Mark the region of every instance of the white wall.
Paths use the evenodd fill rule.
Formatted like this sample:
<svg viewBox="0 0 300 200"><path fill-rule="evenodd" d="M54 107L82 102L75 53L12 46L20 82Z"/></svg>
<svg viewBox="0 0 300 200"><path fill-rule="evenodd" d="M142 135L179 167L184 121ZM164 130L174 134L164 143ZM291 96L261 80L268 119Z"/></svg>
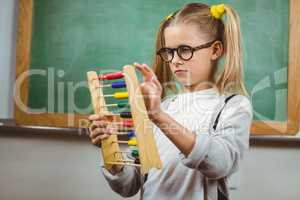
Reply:
<svg viewBox="0 0 300 200"><path fill-rule="evenodd" d="M300 178L300 146L296 147L290 147L252 146L245 158L242 169L241 184L240 189L233 193L233 200L265 200L269 199L274 200L299 200L300 198L299 182Z"/></svg>
<svg viewBox="0 0 300 200"><path fill-rule="evenodd" d="M114 200L121 200L122 198L111 190L100 171L100 158L99 149L94 146L87 140L83 140L76 137L67 136L63 137L53 136L31 136L27 135L21 136L8 136L0 133L0 199L3 200L50 200L54 199L59 200L80 200L84 199L95 200L107 199ZM241 188L233 194L233 200L264 200L268 199L277 200L300 200L299 184L300 176L299 170L300 164L300 147L296 148L265 147L252 147L245 158L241 181ZM137 200L139 196L136 195L132 200Z"/></svg>
<svg viewBox="0 0 300 200"><path fill-rule="evenodd" d="M13 114L13 107L12 92L13 82L15 71L15 52L16 34L16 30L17 22L16 24L17 8L17 0L0 0L0 118L12 118Z"/></svg>
<svg viewBox="0 0 300 200"><path fill-rule="evenodd" d="M37 136L32 137L28 135L20 136L5 136L0 133L0 200L82 200L86 199L91 200L120 200L124 198L111 191L100 170L100 158L99 149L87 141L77 138L79 137ZM138 200L138 194L134 197L128 200Z"/></svg>

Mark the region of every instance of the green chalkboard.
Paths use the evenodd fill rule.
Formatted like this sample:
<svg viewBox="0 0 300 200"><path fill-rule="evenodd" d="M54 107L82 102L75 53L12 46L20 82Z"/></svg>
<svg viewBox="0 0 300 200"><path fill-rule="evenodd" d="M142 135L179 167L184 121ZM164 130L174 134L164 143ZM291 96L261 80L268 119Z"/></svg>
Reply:
<svg viewBox="0 0 300 200"><path fill-rule="evenodd" d="M116 0L35 0L33 10L33 20L31 54L28 106L35 112L44 111L59 113L72 113L89 114L92 110L89 93L86 82L86 72L92 70L101 73L119 71L123 65L138 62L151 64L154 48L155 33L162 18L186 4L194 1L180 0L151 0L147 1L133 0L128 1ZM240 0L227 0L222 2L232 5L240 14L244 48L245 77L246 85L252 100L255 115L253 119L282 121L286 120L287 94L288 39L289 21L289 1L285 0L261 0L244 1ZM211 5L221 1L206 0L202 1Z"/></svg>

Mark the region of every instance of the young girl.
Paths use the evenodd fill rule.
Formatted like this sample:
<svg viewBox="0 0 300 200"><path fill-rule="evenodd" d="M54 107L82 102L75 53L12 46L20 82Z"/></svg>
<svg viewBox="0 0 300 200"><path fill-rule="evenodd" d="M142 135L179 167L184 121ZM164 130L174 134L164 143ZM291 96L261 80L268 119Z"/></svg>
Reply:
<svg viewBox="0 0 300 200"><path fill-rule="evenodd" d="M123 196L128 197L137 193L139 189L143 189L142 197L147 200L165 200L169 199L176 200L204 200L229 199L228 178L239 169L242 157L249 144L249 133L252 117L252 107L246 96L246 92L243 83L243 76L240 28L238 15L232 8L226 5L209 6L201 3L193 3L185 6L162 21L159 28L156 45L157 49L153 71L145 64L135 63L136 68L140 70L144 77L144 82L140 85L144 96L149 117L155 126L154 133L163 168L159 170L155 169L150 170L146 182L142 185L139 173L134 167L126 166L115 166L109 171L103 169L104 176L113 190ZM89 117L93 122L90 129L92 142L97 145L114 131L106 120L105 116L93 115ZM182 91L172 96L165 96L168 91L177 92L174 83L175 79L182 87ZM219 68L218 63L224 55L224 67ZM222 14L226 14L226 21L222 21Z"/></svg>

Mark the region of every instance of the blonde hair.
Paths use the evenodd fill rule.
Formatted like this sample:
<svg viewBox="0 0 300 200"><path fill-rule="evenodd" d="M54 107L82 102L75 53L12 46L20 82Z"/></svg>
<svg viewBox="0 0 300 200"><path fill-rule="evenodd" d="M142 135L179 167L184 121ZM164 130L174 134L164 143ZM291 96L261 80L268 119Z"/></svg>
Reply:
<svg viewBox="0 0 300 200"><path fill-rule="evenodd" d="M214 83L220 94L229 93L236 93L244 95L248 95L244 85L243 74L243 63L240 26L240 20L235 10L229 6L225 4L226 20L225 24L221 19L217 19L212 16L208 5L200 3L192 3L186 5L182 8L166 18L160 24L156 38L156 49L153 61L153 68L155 73L163 87L162 99L167 94L167 90L170 90L174 92L178 92L176 87L174 84L174 78L168 64L163 61L156 53L156 52L165 45L164 30L170 26L182 23L196 25L202 34L206 36L208 40L217 40L223 43L225 59L224 67L220 72L214 71Z"/></svg>

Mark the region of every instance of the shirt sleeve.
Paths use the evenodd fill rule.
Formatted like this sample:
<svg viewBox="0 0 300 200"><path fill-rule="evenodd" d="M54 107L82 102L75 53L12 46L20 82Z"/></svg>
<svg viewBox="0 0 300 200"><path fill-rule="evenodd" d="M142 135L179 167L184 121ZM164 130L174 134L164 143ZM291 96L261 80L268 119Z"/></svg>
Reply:
<svg viewBox="0 0 300 200"><path fill-rule="evenodd" d="M105 178L108 182L112 190L124 197L130 197L136 194L139 190L141 186L140 175L140 173L138 169L134 167L130 166L124 166L123 170L120 172L114 175L110 173L107 169L103 168L102 167L102 172Z"/></svg>
<svg viewBox="0 0 300 200"><path fill-rule="evenodd" d="M244 153L249 147L250 128L253 116L251 103L245 96L237 95L226 104L221 114L218 125L215 131L211 133L207 132L201 132L196 130L196 141L192 150L188 156L181 155L183 164L190 168L200 170L206 177L213 179L218 179L232 174L238 169L240 161L242 158Z"/></svg>

